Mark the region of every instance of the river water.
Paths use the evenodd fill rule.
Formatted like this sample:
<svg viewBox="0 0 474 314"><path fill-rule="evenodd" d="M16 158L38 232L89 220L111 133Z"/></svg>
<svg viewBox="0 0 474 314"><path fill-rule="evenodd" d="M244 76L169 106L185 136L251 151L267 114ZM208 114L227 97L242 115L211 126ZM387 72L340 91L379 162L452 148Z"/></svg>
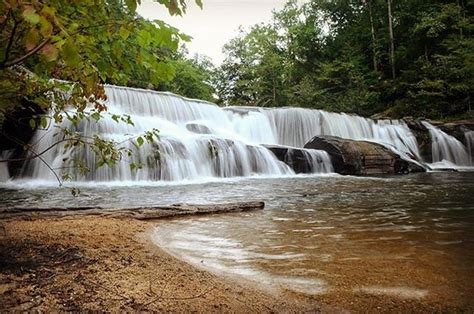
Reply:
<svg viewBox="0 0 474 314"><path fill-rule="evenodd" d="M0 189L1 207L52 206L88 206L119 207L181 203L208 203L259 200L265 201L266 207L263 211L185 218L158 223L153 235L154 241L168 252L204 269L241 278L268 290L309 295L353 294L382 295L406 299L452 299L462 306L473 299L474 247L474 174L461 173L426 173L387 177L354 177L333 175L224 180L195 184L159 184L149 185L83 184L79 197L73 197L69 190L30 181L3 184Z"/></svg>

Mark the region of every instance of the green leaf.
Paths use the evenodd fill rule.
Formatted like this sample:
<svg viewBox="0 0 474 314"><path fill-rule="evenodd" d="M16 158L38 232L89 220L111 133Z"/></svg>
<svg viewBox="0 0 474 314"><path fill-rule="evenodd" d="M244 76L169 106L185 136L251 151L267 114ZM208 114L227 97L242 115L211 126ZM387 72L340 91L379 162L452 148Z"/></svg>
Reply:
<svg viewBox="0 0 474 314"><path fill-rule="evenodd" d="M48 62L50 62L56 60L58 55L58 49L52 44L46 44L41 50L41 52L45 57Z"/></svg>
<svg viewBox="0 0 474 314"><path fill-rule="evenodd" d="M138 137L137 140L138 147L142 146L144 143L144 139L142 137Z"/></svg>
<svg viewBox="0 0 474 314"><path fill-rule="evenodd" d="M30 51L31 50L35 48L38 43L40 39L39 33L38 32L36 28L31 28L28 32L25 38L25 44L26 50Z"/></svg>
<svg viewBox="0 0 474 314"><path fill-rule="evenodd" d="M130 31L124 26L121 26L120 30L119 31L119 35L120 35L122 39L126 40L129 36L130 35Z"/></svg>
<svg viewBox="0 0 474 314"><path fill-rule="evenodd" d="M46 129L48 125L48 121L46 117L41 117L41 127L44 129Z"/></svg>
<svg viewBox="0 0 474 314"><path fill-rule="evenodd" d="M137 7L137 1L135 0L125 0L127 6L129 10L133 13L136 11Z"/></svg>
<svg viewBox="0 0 474 314"><path fill-rule="evenodd" d="M203 6L202 0L197 0L195 1L198 6L199 6L202 10Z"/></svg>
<svg viewBox="0 0 474 314"><path fill-rule="evenodd" d="M96 112L95 112L91 114L91 116L94 120L98 121L102 118L101 117L100 113Z"/></svg>
<svg viewBox="0 0 474 314"><path fill-rule="evenodd" d="M68 66L74 67L78 65L81 61L77 47L72 41L71 39L68 39L65 43L62 49L64 60Z"/></svg>
<svg viewBox="0 0 474 314"><path fill-rule="evenodd" d="M25 8L23 11L22 15L25 20L31 24L33 24L34 25L39 23L40 21L40 16L37 14L35 9L31 6L25 6Z"/></svg>
<svg viewBox="0 0 474 314"><path fill-rule="evenodd" d="M42 35L46 37L51 35L52 33L53 28L52 24L46 19L47 18L41 17L39 22L40 24L40 31Z"/></svg>
<svg viewBox="0 0 474 314"><path fill-rule="evenodd" d="M118 115L113 114L112 117L112 118L115 122L119 123L120 116Z"/></svg>

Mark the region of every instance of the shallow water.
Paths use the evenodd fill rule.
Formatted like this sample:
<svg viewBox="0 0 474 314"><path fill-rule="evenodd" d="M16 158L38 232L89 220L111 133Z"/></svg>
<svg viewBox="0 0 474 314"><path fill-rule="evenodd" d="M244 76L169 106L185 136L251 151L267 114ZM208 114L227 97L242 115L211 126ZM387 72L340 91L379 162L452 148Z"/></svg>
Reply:
<svg viewBox="0 0 474 314"><path fill-rule="evenodd" d="M171 253L205 269L247 279L264 288L291 291L311 295L320 295L338 292L382 295L406 299L420 299L430 296L437 299L450 298L450 294L471 298L473 292L472 275L474 259L474 176L469 173L434 173L400 177L368 178L335 177L252 181L232 186L222 186L221 194L233 194L232 199L257 199L266 200L266 210L248 213L176 220L161 224L155 231L155 241Z"/></svg>
<svg viewBox="0 0 474 314"><path fill-rule="evenodd" d="M189 218L160 222L154 233L155 242L175 255L203 268L252 281L263 288L300 293L307 295L323 295L337 292L392 296L405 299L446 298L461 296L465 299L472 299L474 288L471 280L474 266L474 175L470 173L424 173L405 176L379 177L318 176L283 178L238 179L185 185L82 185L80 197L73 197L67 188L60 189L47 185L42 187L41 182L7 183L0 187L1 207L54 206L86 206L118 207L181 203L207 203L258 200L266 201L266 210L252 212Z"/></svg>

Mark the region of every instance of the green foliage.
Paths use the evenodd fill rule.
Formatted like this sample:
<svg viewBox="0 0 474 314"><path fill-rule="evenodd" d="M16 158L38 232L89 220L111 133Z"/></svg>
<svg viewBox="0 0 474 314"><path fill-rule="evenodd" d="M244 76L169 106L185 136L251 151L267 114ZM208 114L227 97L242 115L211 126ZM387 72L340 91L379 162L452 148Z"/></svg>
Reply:
<svg viewBox="0 0 474 314"><path fill-rule="evenodd" d="M384 112L395 117L407 115L443 118L468 112L474 89L473 8L473 3L460 0L426 2L419 0L393 1L392 13L394 22L395 64L396 79L392 78L389 49L387 2L380 0L312 0L300 5L294 0L290 0L281 11L275 12L271 23L254 25L247 31L241 31L237 37L228 42L224 49L226 59L217 71L215 77L218 96L221 102L231 105L278 106L298 106L350 112L366 115Z"/></svg>
<svg viewBox="0 0 474 314"><path fill-rule="evenodd" d="M47 127L50 122L60 122L67 118L75 128L82 119L100 120L107 109L103 102L106 98L103 87L103 83L126 85L134 85L136 81L145 82L153 88L174 79L175 70L171 61L181 42L190 38L162 21L148 21L137 15L136 10L140 0L46 0L40 1L6 0L0 2L0 123L21 105L24 99L39 106L45 114L42 118L30 119L31 128ZM74 129L62 130L64 136L56 144L67 142L67 145L90 145L96 154L100 165L111 165L122 158L123 153L114 141L102 139L99 134L92 139L80 139L81 135L74 133ZM172 14L183 15L186 10L186 0L156 0ZM116 122L133 124L129 116L112 116ZM201 0L196 0L197 5L202 6ZM146 133L142 139L151 139Z"/></svg>
<svg viewBox="0 0 474 314"><path fill-rule="evenodd" d="M196 54L191 59L187 55L187 51L185 47L182 47L171 59L170 64L175 70L175 76L171 81L163 82L158 89L169 91L186 97L214 102L216 99L214 95L215 93L215 89L213 85L213 74L215 70L214 66L209 58L201 55Z"/></svg>

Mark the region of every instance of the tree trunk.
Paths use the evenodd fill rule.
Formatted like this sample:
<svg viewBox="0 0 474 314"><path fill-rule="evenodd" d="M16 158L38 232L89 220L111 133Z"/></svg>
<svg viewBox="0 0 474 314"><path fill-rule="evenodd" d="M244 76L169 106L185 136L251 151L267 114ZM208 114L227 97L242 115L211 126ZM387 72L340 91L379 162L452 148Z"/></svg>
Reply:
<svg viewBox="0 0 474 314"><path fill-rule="evenodd" d="M273 87L272 89L273 105L275 107L277 106L276 101L276 85L275 78L273 75L272 82Z"/></svg>
<svg viewBox="0 0 474 314"><path fill-rule="evenodd" d="M389 28L390 46L390 59L392 74L392 78L394 79L396 78L395 67L395 53L393 29L393 23L392 25L393 20L392 15L392 8L391 3L392 5L392 0L387 0L388 12L388 24Z"/></svg>
<svg viewBox="0 0 474 314"><path fill-rule="evenodd" d="M461 0L458 0L457 3L458 4L460 20L464 22L464 8L462 3ZM463 36L463 30L462 25L460 28L459 26L459 31L461 39Z"/></svg>
<svg viewBox="0 0 474 314"><path fill-rule="evenodd" d="M367 0L366 2L368 9L370 24L371 28L372 44L372 54L373 68L376 73L378 70L377 58L376 45L376 40L375 29L373 19L372 10L372 6L371 4L372 0Z"/></svg>

